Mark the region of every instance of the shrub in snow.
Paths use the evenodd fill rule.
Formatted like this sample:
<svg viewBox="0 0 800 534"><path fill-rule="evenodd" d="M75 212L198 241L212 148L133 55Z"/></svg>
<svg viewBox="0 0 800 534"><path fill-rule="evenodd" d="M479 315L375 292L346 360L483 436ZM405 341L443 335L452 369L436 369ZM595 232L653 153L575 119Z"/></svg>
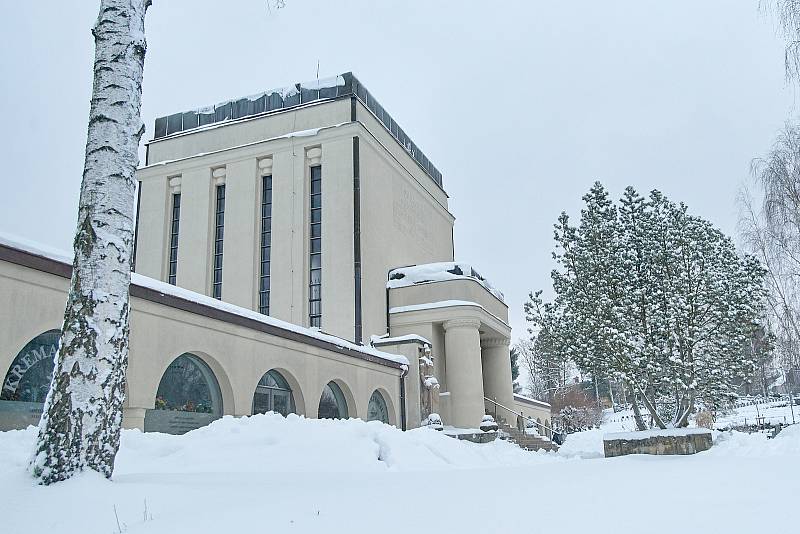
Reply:
<svg viewBox="0 0 800 534"><path fill-rule="evenodd" d="M702 428L713 429L714 422L714 418L712 413L708 410L704 410L699 412L695 418L695 422L697 426Z"/></svg>
<svg viewBox="0 0 800 534"><path fill-rule="evenodd" d="M443 430L443 425L442 420L439 414L435 413L431 413L426 420L425 425L436 430Z"/></svg>
<svg viewBox="0 0 800 534"><path fill-rule="evenodd" d="M482 431L486 432L493 431L497 431L499 427L498 426L494 419L491 415L485 415L483 418L481 423L479 427Z"/></svg>

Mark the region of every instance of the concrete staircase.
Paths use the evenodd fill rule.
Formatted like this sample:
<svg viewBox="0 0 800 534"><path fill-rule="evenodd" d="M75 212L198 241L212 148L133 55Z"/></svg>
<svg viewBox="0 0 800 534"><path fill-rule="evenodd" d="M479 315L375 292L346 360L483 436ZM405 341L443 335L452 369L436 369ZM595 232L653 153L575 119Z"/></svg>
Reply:
<svg viewBox="0 0 800 534"><path fill-rule="evenodd" d="M536 451L542 449L546 451L557 451L558 447L554 442L542 436L524 433L520 431L516 428L509 425L503 421L499 425L501 433L499 437L516 444L521 448L525 450Z"/></svg>

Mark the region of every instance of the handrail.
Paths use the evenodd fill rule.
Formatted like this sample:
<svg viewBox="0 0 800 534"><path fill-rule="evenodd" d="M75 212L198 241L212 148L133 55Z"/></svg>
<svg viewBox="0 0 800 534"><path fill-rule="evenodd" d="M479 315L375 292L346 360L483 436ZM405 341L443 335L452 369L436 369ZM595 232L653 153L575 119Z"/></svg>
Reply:
<svg viewBox="0 0 800 534"><path fill-rule="evenodd" d="M484 400L489 402L495 405L495 407L500 407L513 414L529 421L536 425L545 431L545 437L547 437L547 433L549 430L552 434L552 428L538 422L534 419L532 417L526 416L521 412L517 412L499 403L495 400L488 398L484 396ZM497 415L497 411L495 409L495 416Z"/></svg>

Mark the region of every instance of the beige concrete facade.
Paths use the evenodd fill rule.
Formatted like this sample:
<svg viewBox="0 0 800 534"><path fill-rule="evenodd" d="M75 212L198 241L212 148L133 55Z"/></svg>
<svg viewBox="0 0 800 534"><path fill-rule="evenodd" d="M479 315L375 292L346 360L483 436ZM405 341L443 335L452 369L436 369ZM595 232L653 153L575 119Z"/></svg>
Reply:
<svg viewBox="0 0 800 534"><path fill-rule="evenodd" d="M312 344L313 339L293 339L276 335L213 316L216 310L188 301L166 304L163 298L134 284L132 288L130 354L127 375L127 397L124 410L124 426L145 429L145 412L155 407L156 393L166 368L181 354L189 353L201 359L211 369L218 384L222 399L221 414L239 416L253 414L253 396L261 376L271 370L278 370L290 383L297 414L316 417L321 393L328 382L335 381L344 394L349 415L367 420L367 404L374 391L380 391L387 405L390 424L399 424L400 380L404 370L395 362L361 358L355 351L336 351L333 343L326 348ZM19 351L40 333L60 329L69 284L67 264L50 261L43 267L37 264L37 257L11 250L14 255L0 254L0 299L9 305L0 307L0 347L0 370L8 370ZM0 427L4 423L0 409Z"/></svg>
<svg viewBox="0 0 800 534"><path fill-rule="evenodd" d="M377 390L385 402L388 422L404 428L419 427L430 412L440 413L446 425L475 429L488 409L487 402L502 405L513 414L545 409L515 399L512 389L507 305L474 270L420 283L387 284L391 271L407 266L444 265L453 261L453 218L438 172L413 144L368 96L369 104L354 93L241 118L161 135L148 144L146 164L136 172L139 188L135 264L136 275L168 283L174 195L180 195L174 296L166 285L161 299L145 286L132 290L131 347L125 426L147 428L147 417L158 405L159 384L175 359L186 352L210 370L219 385L221 414L246 415L253 412L255 389L267 371L276 370L294 395L294 411L315 418L325 384L336 383L347 405L347 416L368 419L369 399ZM21 347L43 332L59 328L67 290L64 265L44 267L18 250L2 246L7 261L0 261L0 297L13 304L0 311L3 327L0 331L0 372L7 372ZM312 171L321 175L321 322L319 330L342 341L325 344L311 327ZM269 319L258 313L262 255L262 186L265 175L271 178ZM202 306L189 302L213 295L215 236L223 226L220 300L243 309L229 317L208 298ZM371 342L383 352L406 357L409 366L374 358ZM224 225L216 216L216 190L224 184ZM282 331L272 319L289 323ZM271 325L265 331L255 314Z"/></svg>

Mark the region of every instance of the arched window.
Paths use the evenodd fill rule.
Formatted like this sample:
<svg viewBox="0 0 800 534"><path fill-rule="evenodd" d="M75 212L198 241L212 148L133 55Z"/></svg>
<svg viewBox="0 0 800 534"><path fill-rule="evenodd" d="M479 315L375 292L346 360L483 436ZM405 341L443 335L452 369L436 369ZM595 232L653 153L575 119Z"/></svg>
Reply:
<svg viewBox="0 0 800 534"><path fill-rule="evenodd" d="M279 413L284 416L290 413L295 413L295 406L292 391L288 383L282 375L277 370L271 370L263 375L256 388L253 400L252 414L271 412Z"/></svg>
<svg viewBox="0 0 800 534"><path fill-rule="evenodd" d="M319 402L318 415L319 418L343 419L348 419L348 407L343 393L341 389L335 382L331 381L324 388Z"/></svg>
<svg viewBox="0 0 800 534"><path fill-rule="evenodd" d="M60 330L51 330L36 337L24 346L14 359L4 379L0 393L0 400L33 403L43 405L50 387L60 338Z"/></svg>
<svg viewBox="0 0 800 534"><path fill-rule="evenodd" d="M184 353L173 361L166 370L159 384L156 397L155 410L163 410L210 414L216 417L220 417L222 413L222 406L220 390L216 378L208 365L195 355L188 353Z"/></svg>
<svg viewBox="0 0 800 534"><path fill-rule="evenodd" d="M380 421L386 424L389 424L389 416L386 403L383 397L379 391L375 390L372 394L369 401L367 413L367 421Z"/></svg>

